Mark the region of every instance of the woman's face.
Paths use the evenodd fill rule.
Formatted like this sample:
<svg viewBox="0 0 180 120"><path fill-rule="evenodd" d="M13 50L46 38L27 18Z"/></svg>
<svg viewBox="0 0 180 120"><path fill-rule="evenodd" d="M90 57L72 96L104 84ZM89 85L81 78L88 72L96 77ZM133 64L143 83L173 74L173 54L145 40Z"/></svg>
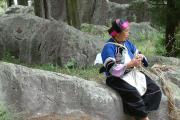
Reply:
<svg viewBox="0 0 180 120"><path fill-rule="evenodd" d="M118 34L113 38L115 38L117 42L122 42L126 41L129 35L129 27L125 29L120 33Z"/></svg>

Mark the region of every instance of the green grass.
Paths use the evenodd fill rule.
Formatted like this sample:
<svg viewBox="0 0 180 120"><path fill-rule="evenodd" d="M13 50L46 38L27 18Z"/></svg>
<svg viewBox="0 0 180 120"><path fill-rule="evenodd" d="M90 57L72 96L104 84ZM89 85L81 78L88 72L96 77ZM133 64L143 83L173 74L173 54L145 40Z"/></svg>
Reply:
<svg viewBox="0 0 180 120"><path fill-rule="evenodd" d="M175 36L176 38L176 45L177 53L177 57L180 58L180 23L179 26L177 28Z"/></svg>
<svg viewBox="0 0 180 120"><path fill-rule="evenodd" d="M51 64L43 64L41 65L26 65L26 66L39 69L50 71L57 72L73 76L75 76L88 80L97 81L95 82L100 82L105 79L105 78L103 74L99 74L99 70L100 66L93 66L85 68L75 68L61 67Z"/></svg>
<svg viewBox="0 0 180 120"><path fill-rule="evenodd" d="M3 56L2 61L11 63L20 64L21 64L20 60L14 56L12 55L8 52L6 52Z"/></svg>
<svg viewBox="0 0 180 120"><path fill-rule="evenodd" d="M133 38L130 33L129 39L130 37L130 39L136 46L141 52L147 56L161 55L165 55L165 46L163 46L163 42L165 39L163 35L164 34L152 28L151 31L147 31L143 33L140 32L136 33L136 35L138 38L140 40L137 40L137 38ZM81 31L85 32L89 34L94 35L100 38L99 40L104 40L104 42L108 40L110 37L107 31L108 29L109 28L105 26L101 27L100 27L96 25L88 24L83 24L81 27Z"/></svg>
<svg viewBox="0 0 180 120"><path fill-rule="evenodd" d="M165 55L166 50L165 49L164 42L163 44L164 39L163 34L159 32L155 33L156 32L150 32L149 34L145 35L141 33L138 34L138 35L140 38L140 40L136 40L136 39L130 37L130 41L131 39L132 41L135 45L144 55L148 56L161 55Z"/></svg>
<svg viewBox="0 0 180 120"><path fill-rule="evenodd" d="M12 118L12 114L10 112L7 108L7 106L6 108L4 104L0 103L0 120L14 120Z"/></svg>
<svg viewBox="0 0 180 120"><path fill-rule="evenodd" d="M6 6L6 1L4 0L0 0L0 15L1 15L5 12Z"/></svg>
<svg viewBox="0 0 180 120"><path fill-rule="evenodd" d="M65 74L71 75L72 76L76 76L84 79L89 80L101 81L105 79L104 75L103 74L99 74L99 68L101 67L93 66L92 66L84 68L77 68L76 64L74 60L75 59L71 59L64 67L60 67L52 64L46 64L38 65L36 64L32 65L28 65L20 62L19 59L16 58L8 53L6 53L3 58L2 61L18 64L20 64L29 67L46 70L50 71L59 72ZM147 56L151 56L160 54L160 55L164 54L165 49L164 48L162 43L163 35L162 33L157 33L153 32L145 35L140 33L137 35L141 38L140 40L136 40L132 38L131 39L132 41L137 47L141 52ZM97 34L98 32L98 36L100 33L100 40L107 40L109 37L106 30L108 29L105 27L100 28L100 27L97 28L92 25L88 25L88 24L84 26L80 29L88 33L90 32L92 34Z"/></svg>
<svg viewBox="0 0 180 120"><path fill-rule="evenodd" d="M30 65L24 64L20 62L20 60L11 55L7 52L4 56L2 60L3 61L12 63L19 64L29 67L45 70L63 73L63 74L67 74L72 76L76 76L84 79L89 80L101 81L105 79L104 75L103 74L99 74L99 68L101 67L93 66L92 66L84 68L78 68L74 59L72 58L64 67L60 67L52 64L48 64L36 65L38 64ZM140 40L135 40L137 39L130 38L132 41L143 54L147 56L160 55L164 54L165 50L162 43L163 35L162 33L158 32L151 32L146 34L138 33L138 35L140 38ZM105 40L109 39L109 35L107 33L107 27L103 26L104 27L91 25L87 24L84 24L81 28L82 31L95 35L99 35L100 39L98 40L102 40L107 41Z"/></svg>
<svg viewBox="0 0 180 120"><path fill-rule="evenodd" d="M79 68L74 66L74 64L75 64L73 59L69 62L63 67L60 67L56 65L50 64L52 63L46 64L32 64L30 65L20 62L20 60L16 58L9 53L7 51L1 61L7 62L9 63L20 64L28 67L40 69L49 71L58 72L65 74L69 74L68 75L80 77L87 80L91 80L100 81L104 79L104 75L103 74L99 74L99 70L100 66L99 67L97 66L92 66L84 68Z"/></svg>

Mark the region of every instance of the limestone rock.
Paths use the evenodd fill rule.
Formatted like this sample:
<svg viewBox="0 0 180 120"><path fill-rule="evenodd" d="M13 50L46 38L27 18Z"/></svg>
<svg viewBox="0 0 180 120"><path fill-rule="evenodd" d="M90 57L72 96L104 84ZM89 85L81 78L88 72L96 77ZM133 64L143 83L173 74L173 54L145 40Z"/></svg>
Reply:
<svg viewBox="0 0 180 120"><path fill-rule="evenodd" d="M3 58L4 54L8 53L16 58L20 59L20 61L30 64L38 63L43 64L48 63L57 64L63 66L70 62L74 60L73 64L82 67L89 65L92 65L97 53L101 49L103 45L101 41L96 37L82 32L72 27L61 21L43 19L29 14L25 15L19 14L15 14L13 15L6 15L0 18L0 24L0 57Z"/></svg>
<svg viewBox="0 0 180 120"><path fill-rule="evenodd" d="M77 77L73 76L64 75L64 74L29 68L18 65L2 62L0 62L0 101L4 101L8 105L14 105L18 111L23 111L31 115L31 120L35 120L39 116L48 115L47 117L51 118L55 115L65 118L70 117L76 115L77 120L81 120L84 117L89 119L87 120L117 120L121 119L124 120L128 120L129 117L124 114L120 96L117 93L106 86L92 81L87 81ZM168 120L167 98L163 95L159 110L150 113L150 120Z"/></svg>
<svg viewBox="0 0 180 120"><path fill-rule="evenodd" d="M111 90L107 87L103 85L97 84L96 82L83 80L74 76L70 76L58 73L50 72L36 69L32 69L18 65L7 63L0 62L0 85L1 101L6 101L7 105L15 104L18 111L24 111L31 114L35 116L43 114L49 114L53 113L66 116L67 115L76 115L80 117L85 115L90 116L91 120L119 120L119 118L125 118L125 115L123 114L121 101L119 97Z"/></svg>

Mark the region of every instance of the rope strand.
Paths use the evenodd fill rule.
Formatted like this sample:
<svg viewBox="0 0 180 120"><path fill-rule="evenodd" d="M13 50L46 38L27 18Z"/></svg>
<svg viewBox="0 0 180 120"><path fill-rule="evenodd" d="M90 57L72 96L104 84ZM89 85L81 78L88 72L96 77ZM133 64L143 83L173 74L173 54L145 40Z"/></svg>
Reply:
<svg viewBox="0 0 180 120"><path fill-rule="evenodd" d="M155 67L152 67L152 72L151 72L147 70L141 66L140 69L142 71L151 78L155 77L155 75L158 76L161 81L163 91L166 96L167 96L168 100L168 108L169 112L168 115L170 119L171 120L180 120L180 109L178 109L175 105L175 101L173 93L171 88L168 83L168 81L169 81L167 77L166 78L163 70L165 70L168 68L164 68L167 66L161 66L159 65Z"/></svg>

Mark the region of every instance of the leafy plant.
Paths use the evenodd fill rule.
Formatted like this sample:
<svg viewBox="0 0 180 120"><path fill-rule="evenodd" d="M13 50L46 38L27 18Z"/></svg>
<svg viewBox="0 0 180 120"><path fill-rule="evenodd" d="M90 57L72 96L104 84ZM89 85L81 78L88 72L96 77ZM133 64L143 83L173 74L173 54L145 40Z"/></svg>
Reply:
<svg viewBox="0 0 180 120"><path fill-rule="evenodd" d="M178 27L177 26L176 35L176 47L177 53L177 57L180 58L180 23Z"/></svg>
<svg viewBox="0 0 180 120"><path fill-rule="evenodd" d="M0 0L0 15L3 14L6 7L6 0Z"/></svg>
<svg viewBox="0 0 180 120"><path fill-rule="evenodd" d="M3 57L2 60L6 62L10 62L18 64L19 62L20 64L20 60L16 58L16 57L12 55L8 52L6 52Z"/></svg>
<svg viewBox="0 0 180 120"><path fill-rule="evenodd" d="M67 60L69 61L63 66L68 69L70 68L71 69L76 67L77 65L77 63L75 59L73 58L69 59L71 60Z"/></svg>
<svg viewBox="0 0 180 120"><path fill-rule="evenodd" d="M8 109L3 105L5 104L0 103L0 120L12 120L12 116Z"/></svg>

